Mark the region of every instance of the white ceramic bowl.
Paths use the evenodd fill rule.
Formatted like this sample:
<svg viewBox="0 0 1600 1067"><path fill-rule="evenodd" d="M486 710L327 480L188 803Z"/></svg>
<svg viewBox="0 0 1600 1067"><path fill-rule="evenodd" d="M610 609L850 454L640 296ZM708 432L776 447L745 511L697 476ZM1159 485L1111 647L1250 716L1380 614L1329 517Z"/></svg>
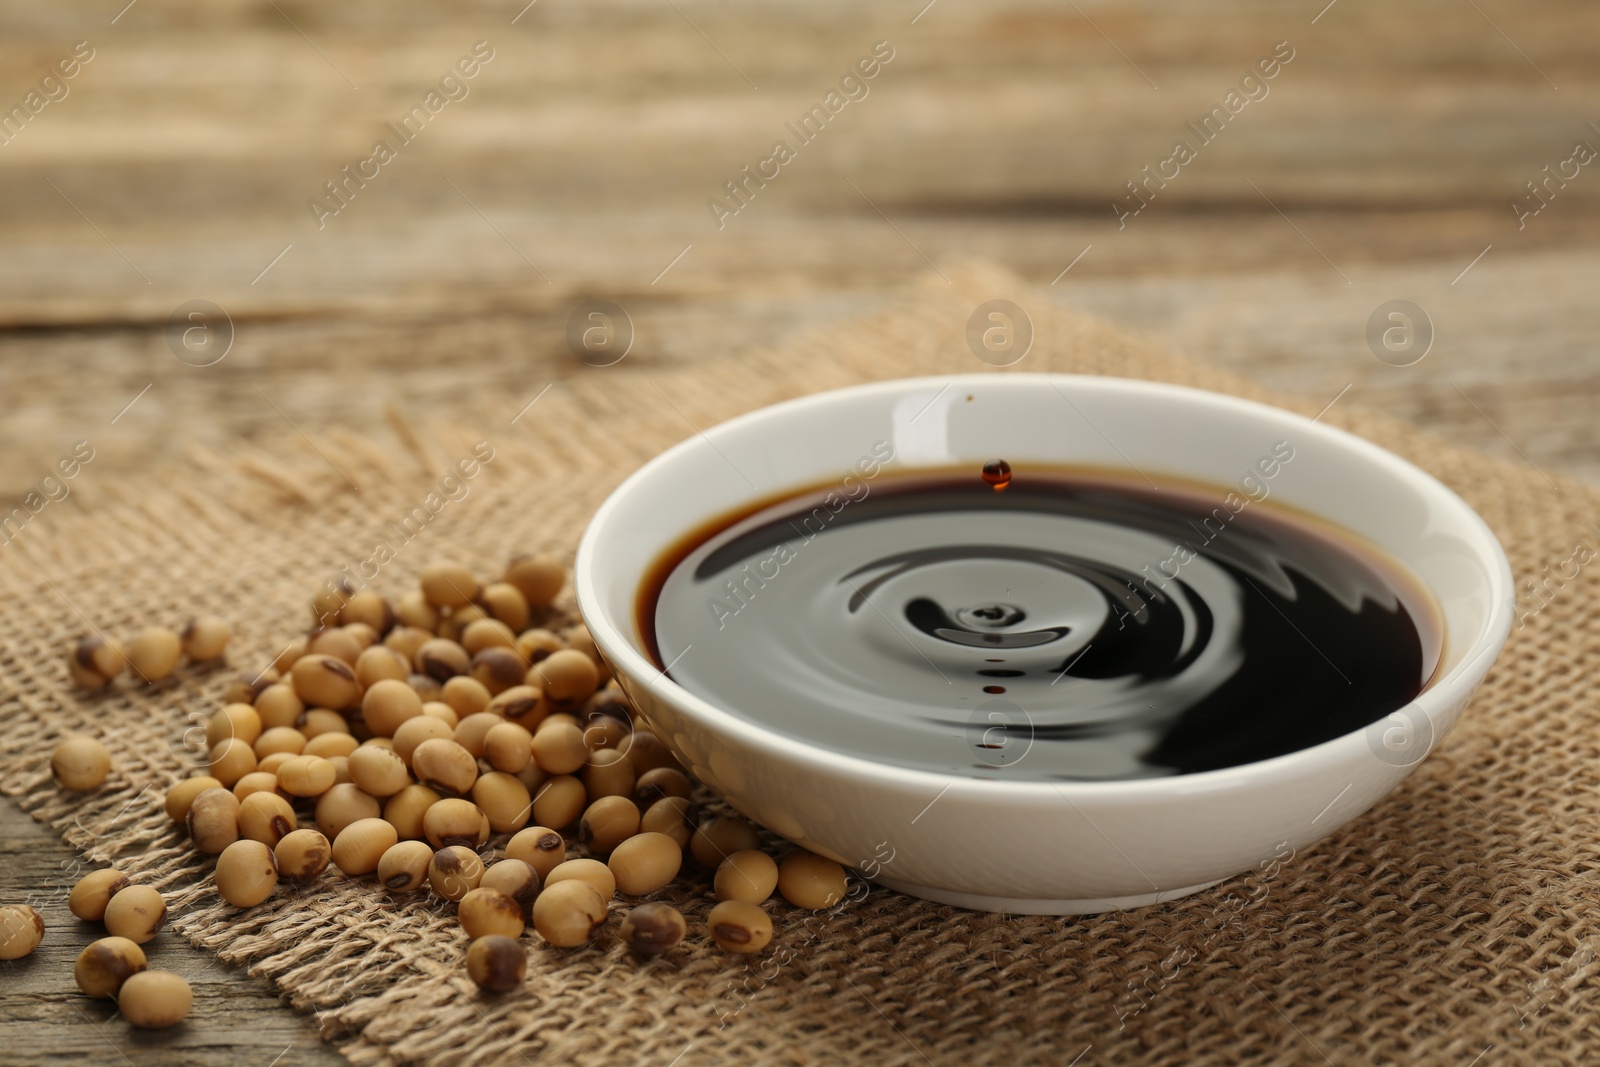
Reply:
<svg viewBox="0 0 1600 1067"><path fill-rule="evenodd" d="M597 511L578 550L575 581L578 603L597 644L649 725L693 773L748 817L799 844L864 871L885 886L932 900L995 911L1068 914L1129 907L1181 896L1301 850L1364 813L1424 758L1458 716L1505 641L1512 617L1513 583L1504 551L1478 515L1433 477L1362 439L1292 413L1222 395L1142 381L1065 375L991 374L882 382L797 399L736 418L667 450L627 479ZM634 617L636 596L651 562L687 531L762 496L843 476L881 439L895 447L889 470L1008 460L1137 468L1227 487L1281 439L1291 442L1296 456L1273 479L1271 496L1364 535L1411 569L1436 599L1446 623L1443 660L1432 684L1408 706L1372 726L1287 755L1221 770L1152 779L1060 783L955 777L886 765L779 736L688 692L658 670L645 653Z"/></svg>

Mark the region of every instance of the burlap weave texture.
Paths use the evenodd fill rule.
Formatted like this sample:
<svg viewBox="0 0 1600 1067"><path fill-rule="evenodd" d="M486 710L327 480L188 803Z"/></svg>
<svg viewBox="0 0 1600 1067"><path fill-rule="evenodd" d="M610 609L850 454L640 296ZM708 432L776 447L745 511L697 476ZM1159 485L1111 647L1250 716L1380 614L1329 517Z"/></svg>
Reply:
<svg viewBox="0 0 1600 1067"><path fill-rule="evenodd" d="M686 951L641 965L609 933L584 951L557 951L532 940L526 990L492 1001L477 994L459 965L465 947L449 908L385 896L372 881L330 876L243 912L216 901L209 868L161 813L160 793L180 772L178 734L192 712L217 706L225 675L186 671L172 685L87 698L69 688L61 653L90 624L118 634L208 611L235 622L234 668L261 667L307 620L306 598L417 504L453 460L488 439L495 457L373 581L380 592L401 593L428 561L447 555L488 573L514 550L551 549L569 561L589 512L618 481L659 449L727 417L790 396L866 380L981 370L962 338L975 303L1005 296L1032 313L1037 340L1015 370L1095 373L1164 380L1263 399L1313 415L1328 398L1283 399L1074 314L979 264L927 279L885 312L770 350L676 369L575 367L514 425L505 397L487 401L479 419L438 426L398 421L393 442L315 435L323 452L197 456L195 467L122 488L110 504L43 515L0 554L0 713L12 741L0 756L0 787L96 859L109 859L167 892L177 932L275 980L298 1008L320 1011L325 1031L356 1064L625 1063L988 1063L1270 1065L1526 1063L1576 1065L1600 1062L1600 1013L1587 987L1595 968L1595 830L1600 809L1600 748L1587 679L1600 651L1600 629L1587 605L1596 579L1584 569L1524 621L1458 727L1395 793L1358 821L1284 864L1159 907L1088 918L1011 917L962 911L877 890L822 920L775 903L776 938L765 962L727 956L696 935ZM1417 462L1465 496L1503 540L1519 578L1554 566L1596 535L1600 491L1441 443L1394 422L1361 414L1353 396L1323 416ZM65 730L100 732L114 750L113 780L88 798L60 794L48 777L48 750ZM708 876L663 892L696 925L711 907Z"/></svg>

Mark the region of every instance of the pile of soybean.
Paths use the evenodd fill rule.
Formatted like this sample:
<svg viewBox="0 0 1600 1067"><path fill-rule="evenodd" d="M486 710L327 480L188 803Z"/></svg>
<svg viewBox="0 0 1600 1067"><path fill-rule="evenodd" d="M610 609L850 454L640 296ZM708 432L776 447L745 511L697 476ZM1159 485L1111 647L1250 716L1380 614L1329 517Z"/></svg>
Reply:
<svg viewBox="0 0 1600 1067"><path fill-rule="evenodd" d="M773 937L767 905L775 892L800 909L825 908L844 900L847 875L838 863L797 848L779 862L762 850L755 826L733 816L704 816L691 798L693 782L662 741L640 723L583 625L562 627L552 603L567 583L564 568L548 556L517 556L492 584L454 562L427 567L416 589L392 603L370 588L331 587L312 600L313 629L289 643L268 670L236 679L207 727L208 767L169 789L165 809L201 852L216 855L215 888L240 909L261 904L287 883L303 887L336 871L389 894L429 893L454 903L468 946L464 962L471 979L488 992L518 989L526 975L525 929L554 946L573 949L605 935L614 900L632 901L615 933L640 956L668 953L691 936L682 913L667 903L642 901L678 879L686 857L716 873L704 936L731 953L760 953ZM107 773L94 739L75 736L57 752L57 779L70 788L97 788ZM86 684L110 684L120 653L98 634L73 654L74 676Z"/></svg>

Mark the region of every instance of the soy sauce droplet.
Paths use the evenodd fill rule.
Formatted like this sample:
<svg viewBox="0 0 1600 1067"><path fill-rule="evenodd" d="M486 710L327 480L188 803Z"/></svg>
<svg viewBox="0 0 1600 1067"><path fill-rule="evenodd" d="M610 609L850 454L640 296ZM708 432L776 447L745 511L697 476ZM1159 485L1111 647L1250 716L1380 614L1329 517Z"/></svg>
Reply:
<svg viewBox="0 0 1600 1067"><path fill-rule="evenodd" d="M997 492L1002 491L1010 484L1012 477L1011 468L1008 462L1002 459L997 459L984 465L981 472L983 480Z"/></svg>

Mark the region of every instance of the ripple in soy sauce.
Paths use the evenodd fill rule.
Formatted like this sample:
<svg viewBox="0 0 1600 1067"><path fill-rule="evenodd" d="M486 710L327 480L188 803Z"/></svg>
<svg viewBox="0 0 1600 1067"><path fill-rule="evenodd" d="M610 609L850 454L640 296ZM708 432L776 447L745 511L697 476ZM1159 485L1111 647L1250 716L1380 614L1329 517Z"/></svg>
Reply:
<svg viewBox="0 0 1600 1067"><path fill-rule="evenodd" d="M832 488L801 492L724 518L662 555L640 595L639 624L656 658L685 689L779 734L887 764L945 773L1024 779L1125 779L1190 773L1244 764L1315 745L1375 722L1414 699L1432 675L1442 651L1442 623L1419 583L1372 544L1301 515L1254 494L1188 484L1161 490L1111 471L1029 470L1017 477L1004 459L981 470L905 472L858 482L853 500Z"/></svg>

